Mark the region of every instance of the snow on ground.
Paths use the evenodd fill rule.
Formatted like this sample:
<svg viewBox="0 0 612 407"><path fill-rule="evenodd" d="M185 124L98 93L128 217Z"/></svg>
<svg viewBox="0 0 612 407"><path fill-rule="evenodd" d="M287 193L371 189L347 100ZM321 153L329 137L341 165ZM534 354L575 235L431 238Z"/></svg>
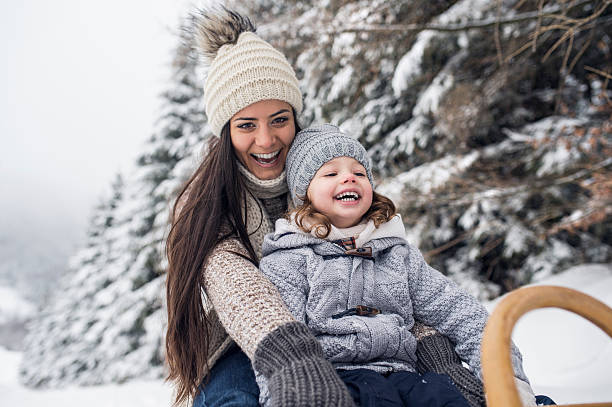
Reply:
<svg viewBox="0 0 612 407"><path fill-rule="evenodd" d="M525 369L537 394L546 394L560 404L612 401L612 376L609 371L612 366L612 339L584 319L562 310L546 309L530 312L517 322L513 335L514 340L523 353ZM166 407L171 404L172 388L161 381L136 381L124 384L47 390L34 390L25 388L18 383L17 373L21 353L0 349L0 406L15 406L80 407L84 405L91 407ZM606 265L584 265L572 268L562 273L545 279L535 284L557 285L574 288L590 295L612 307L612 264ZM486 306L491 310L498 301L493 301Z"/></svg>
<svg viewBox="0 0 612 407"><path fill-rule="evenodd" d="M18 406L25 407L43 406L50 407L80 407L84 406L93 407L164 407L171 406L172 391L171 387L161 381L135 381L124 384L120 384L86 387L72 387L63 389L43 390L35 390L23 387L18 382L17 374L21 353L0 349L0 407Z"/></svg>

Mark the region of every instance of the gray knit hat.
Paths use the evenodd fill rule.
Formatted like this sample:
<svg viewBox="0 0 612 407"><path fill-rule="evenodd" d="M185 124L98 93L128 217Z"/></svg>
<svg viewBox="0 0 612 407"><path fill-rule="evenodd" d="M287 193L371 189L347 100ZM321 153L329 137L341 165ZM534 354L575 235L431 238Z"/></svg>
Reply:
<svg viewBox="0 0 612 407"><path fill-rule="evenodd" d="M353 158L364 166L369 180L374 189L370 160L364 147L355 139L341 132L339 128L330 124L323 124L310 127L300 131L296 136L286 158L286 166L287 182L293 203L298 206L304 202L300 197L304 197L311 180L322 165L335 158L345 156Z"/></svg>

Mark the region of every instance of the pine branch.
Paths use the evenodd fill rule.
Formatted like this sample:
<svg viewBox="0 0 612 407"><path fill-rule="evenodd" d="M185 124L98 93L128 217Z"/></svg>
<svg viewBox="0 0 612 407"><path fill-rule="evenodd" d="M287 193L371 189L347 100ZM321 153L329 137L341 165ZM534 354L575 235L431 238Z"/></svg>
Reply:
<svg viewBox="0 0 612 407"><path fill-rule="evenodd" d="M496 17L473 21L462 24L406 24L384 25L371 25L359 27L347 27L323 32L328 34L349 33L390 33L428 30L444 32L455 32L466 31L474 29L481 29L533 20L540 20L546 18L552 18L557 19L561 18L568 19L557 12L565 11L561 5L548 10L544 14L540 10L518 14L517 15L503 18ZM583 0L573 5L572 9L583 5L596 2L598 0ZM604 3L609 5L609 0Z"/></svg>
<svg viewBox="0 0 612 407"><path fill-rule="evenodd" d="M546 189L552 187L571 183L590 175L601 169L612 166L612 157L603 160L585 169L580 170L572 174L551 181L542 181L529 185L521 185L512 187L496 189L490 189L467 194L463 193L453 196L435 196L434 194L420 195L419 202L415 202L412 206L417 206L421 204L438 207L447 205L455 207L458 206L464 206L488 199L501 199L521 193Z"/></svg>

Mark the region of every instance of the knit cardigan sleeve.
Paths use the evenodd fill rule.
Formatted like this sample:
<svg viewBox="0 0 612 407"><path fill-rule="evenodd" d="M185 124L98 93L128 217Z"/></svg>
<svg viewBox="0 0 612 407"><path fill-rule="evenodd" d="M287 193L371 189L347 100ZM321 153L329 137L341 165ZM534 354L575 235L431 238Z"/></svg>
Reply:
<svg viewBox="0 0 612 407"><path fill-rule="evenodd" d="M204 267L204 289L207 300L215 310L222 325L231 338L239 345L251 360L252 360L257 346L264 337L285 323L295 321L282 299L277 289L259 270L254 264L236 253L247 255L247 251L237 239L228 239L219 243L208 258Z"/></svg>

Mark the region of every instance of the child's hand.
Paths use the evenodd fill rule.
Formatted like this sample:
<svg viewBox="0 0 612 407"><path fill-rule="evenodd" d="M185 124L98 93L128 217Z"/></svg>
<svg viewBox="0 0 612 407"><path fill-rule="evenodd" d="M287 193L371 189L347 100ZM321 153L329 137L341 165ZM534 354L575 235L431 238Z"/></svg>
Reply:
<svg viewBox="0 0 612 407"><path fill-rule="evenodd" d="M516 385L519 395L520 400L523 406L530 407L537 406L535 395L532 389L529 384L517 378L515 378Z"/></svg>

